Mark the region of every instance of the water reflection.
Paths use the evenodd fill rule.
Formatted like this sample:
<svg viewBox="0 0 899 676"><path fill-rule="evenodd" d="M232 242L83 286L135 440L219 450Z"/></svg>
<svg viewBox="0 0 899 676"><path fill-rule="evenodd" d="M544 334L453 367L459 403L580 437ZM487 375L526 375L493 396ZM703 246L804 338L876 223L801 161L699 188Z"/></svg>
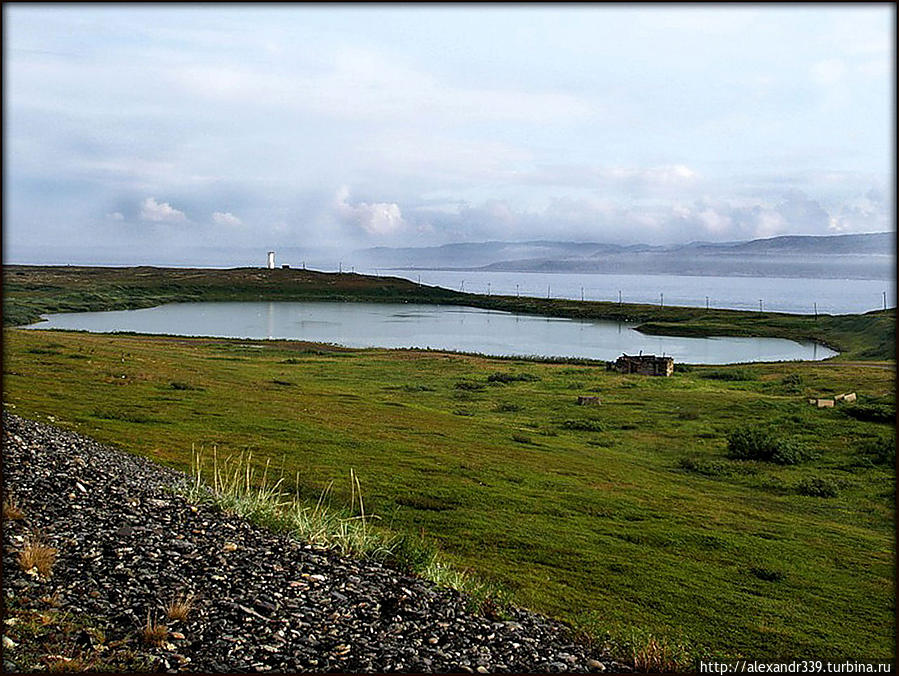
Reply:
<svg viewBox="0 0 899 676"><path fill-rule="evenodd" d="M44 329L55 328L101 332L123 331L246 338L292 339L341 344L352 347L414 347L502 355L530 355L614 359L624 353L667 354L679 362L720 364L751 361L820 360L837 354L816 342L798 342L775 338L716 337L704 338L642 335L626 322L576 320L515 314L464 307L403 304L387 304L290 302L244 303L225 302L171 304L143 310L57 314L29 328Z"/></svg>

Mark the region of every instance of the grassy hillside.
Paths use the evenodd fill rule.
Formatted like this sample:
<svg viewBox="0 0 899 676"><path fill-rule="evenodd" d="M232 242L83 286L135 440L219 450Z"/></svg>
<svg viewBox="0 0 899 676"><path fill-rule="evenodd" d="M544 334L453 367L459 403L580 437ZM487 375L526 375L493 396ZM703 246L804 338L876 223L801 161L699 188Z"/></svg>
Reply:
<svg viewBox="0 0 899 676"><path fill-rule="evenodd" d="M32 323L43 313L140 308L176 301L305 300L390 302L455 303L484 308L562 317L638 322L645 333L692 336L724 335L733 336L763 336L817 340L841 352L840 359L895 359L895 310L853 315L811 317L799 315L643 305L497 296L489 297L424 286L402 279L288 269L241 268L224 270L197 269L4 266L4 326Z"/></svg>
<svg viewBox="0 0 899 676"><path fill-rule="evenodd" d="M491 359L434 352L336 349L299 343L6 331L4 337L4 402L22 416L47 419L183 469L189 465L192 446L218 449L219 456L251 449L260 466L268 458L289 477L299 476L299 492L314 498L330 480L347 493L350 467L361 476L367 509L379 515L383 526L435 541L456 566L473 569L509 589L520 604L570 620L600 636L651 632L702 649L754 657L892 657L895 645L895 512L894 371L891 364L790 363L732 367L696 367L667 378L624 376L595 367ZM767 426L791 454L800 447L810 454L796 465L729 458L727 435L749 423ZM852 391L860 396L856 406L817 410L806 397ZM599 395L602 405L585 407L574 403L580 394Z"/></svg>

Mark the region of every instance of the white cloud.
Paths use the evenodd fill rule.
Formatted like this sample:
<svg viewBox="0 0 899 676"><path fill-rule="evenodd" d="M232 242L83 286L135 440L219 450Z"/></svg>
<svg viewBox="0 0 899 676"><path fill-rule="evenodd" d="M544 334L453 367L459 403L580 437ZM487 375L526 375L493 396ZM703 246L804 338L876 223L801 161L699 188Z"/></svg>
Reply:
<svg viewBox="0 0 899 676"><path fill-rule="evenodd" d="M158 202L152 197L148 197L142 202L140 214L141 219L154 222L182 222L187 220L184 212L172 207L169 203L163 202Z"/></svg>
<svg viewBox="0 0 899 676"><path fill-rule="evenodd" d="M342 186L337 192L335 199L335 212L341 221L355 226L372 235L385 235L392 234L403 228L405 224L400 208L396 203L376 203L370 204L363 202L353 205L348 202L349 190L346 186Z"/></svg>
<svg viewBox="0 0 899 676"><path fill-rule="evenodd" d="M219 212L217 211L212 214L212 221L217 225L232 227L241 226L243 223L240 218L229 212Z"/></svg>
<svg viewBox="0 0 899 676"><path fill-rule="evenodd" d="M108 213L106 216L107 219L114 221L124 221L124 216L121 212L115 211L117 212Z"/></svg>
<svg viewBox="0 0 899 676"><path fill-rule="evenodd" d="M274 105L281 111L288 109L307 111L332 117L371 120L378 119L419 121L425 117L432 120L436 117L457 123L461 120L510 120L534 123L554 123L588 118L605 111L604 104L568 92L459 85L406 65L401 60L389 59L375 51L345 48L335 54L329 66L316 72L298 73L240 65L202 65L179 68L168 73L171 84L188 95L245 106L250 102L257 106Z"/></svg>

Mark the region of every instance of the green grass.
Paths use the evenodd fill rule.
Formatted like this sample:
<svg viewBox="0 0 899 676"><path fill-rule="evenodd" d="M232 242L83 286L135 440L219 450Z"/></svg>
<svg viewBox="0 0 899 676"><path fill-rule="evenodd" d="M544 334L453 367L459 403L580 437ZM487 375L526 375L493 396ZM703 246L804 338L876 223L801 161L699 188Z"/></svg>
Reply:
<svg viewBox="0 0 899 676"><path fill-rule="evenodd" d="M895 358L895 309L858 315L813 316L695 308L579 301L503 296L483 296L416 284L405 279L290 269L237 268L233 269L184 269L145 267L117 268L60 266L4 266L4 327L35 322L44 313L131 309L149 307L170 302L217 301L298 301L307 300L462 304L476 307L547 316L634 322L647 334L690 336L763 336L819 341L841 352L842 360L886 360Z"/></svg>
<svg viewBox="0 0 899 676"><path fill-rule="evenodd" d="M568 620L598 636L651 635L697 652L762 657L892 657L894 649L894 466L875 461L894 426L845 414L843 407L815 409L806 398L856 391L860 400L895 407L894 372L889 366L832 362L752 365L753 379L706 378L703 374L741 367L697 367L666 379L622 374L595 367L495 359L427 351L325 350L290 342L32 332L4 330L4 401L15 413L39 420L51 416L71 429L188 471L193 447L217 448L220 454L252 453L260 476L267 462L284 471L286 492L314 502L333 480L336 503L349 504L353 495L343 479L352 468L361 480L367 514L389 532L429 542L440 549L446 576L464 570L506 590L517 603ZM769 426L810 451L809 459L797 466L728 458L727 434L746 424ZM587 412L576 404L577 394L599 389L603 403ZM521 371L536 377L488 387L489 375ZM797 487L839 486L835 496L801 495Z"/></svg>

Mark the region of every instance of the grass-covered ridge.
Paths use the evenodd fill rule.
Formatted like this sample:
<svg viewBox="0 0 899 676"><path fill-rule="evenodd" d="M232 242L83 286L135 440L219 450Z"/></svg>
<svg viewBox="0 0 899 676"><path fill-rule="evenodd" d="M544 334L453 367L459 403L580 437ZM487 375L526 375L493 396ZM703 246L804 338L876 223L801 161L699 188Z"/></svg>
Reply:
<svg viewBox="0 0 899 676"><path fill-rule="evenodd" d="M193 447L218 448L220 454L252 453L260 476L267 460L284 470L285 490L315 501L328 484L355 469L364 487L366 513L378 515L386 528L437 543L446 562L502 586L522 605L564 618L601 636L647 632L714 651L757 657L892 657L894 648L895 429L893 423L846 408L816 409L807 398L856 391L864 411L896 411L891 364L793 363L688 369L669 378L619 375L596 367L418 351L346 350L282 341L243 341L5 330L4 401L22 416L55 420L85 434L187 470ZM771 438L802 450L794 464L732 457L728 436L746 425L770 430ZM597 394L601 406L576 406L578 394ZM334 500L351 504L352 494L338 482Z"/></svg>
<svg viewBox="0 0 899 676"><path fill-rule="evenodd" d="M871 312L862 315L812 316L681 307L658 307L651 305L478 295L419 285L404 279L290 269L237 268L233 269L192 269L147 267L115 268L60 266L4 266L4 326L32 323L45 313L129 309L148 307L169 302L215 301L302 300L389 302L411 302L466 305L483 308L560 317L638 322L644 333L690 336L760 336L817 340L841 352L840 359L882 360L895 358L895 310Z"/></svg>

